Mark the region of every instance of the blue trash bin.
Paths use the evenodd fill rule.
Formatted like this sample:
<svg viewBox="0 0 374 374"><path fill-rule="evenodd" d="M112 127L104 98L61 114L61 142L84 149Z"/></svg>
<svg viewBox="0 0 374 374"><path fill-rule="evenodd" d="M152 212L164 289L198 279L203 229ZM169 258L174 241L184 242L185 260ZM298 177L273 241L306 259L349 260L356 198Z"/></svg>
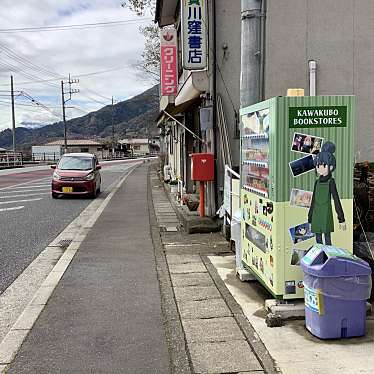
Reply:
<svg viewBox="0 0 374 374"><path fill-rule="evenodd" d="M305 313L306 327L312 334L322 339L330 339L354 337L365 335L366 315L366 300L370 297L371 287L371 268L366 262L343 249L316 243L303 258L301 264L304 274Z"/></svg>

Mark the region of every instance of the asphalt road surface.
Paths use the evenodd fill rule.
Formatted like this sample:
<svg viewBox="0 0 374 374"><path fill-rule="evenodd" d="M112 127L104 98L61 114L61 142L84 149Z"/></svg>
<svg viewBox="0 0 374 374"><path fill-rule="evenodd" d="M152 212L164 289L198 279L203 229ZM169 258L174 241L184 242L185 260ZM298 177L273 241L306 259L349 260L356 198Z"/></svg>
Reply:
<svg viewBox="0 0 374 374"><path fill-rule="evenodd" d="M23 169L18 172L0 173L0 295L56 236L90 204L91 199L78 197L55 199L51 199L51 181L52 169L38 169L27 172ZM102 196L109 194L111 187L124 174L129 167L133 166L136 161L103 163L102 176Z"/></svg>

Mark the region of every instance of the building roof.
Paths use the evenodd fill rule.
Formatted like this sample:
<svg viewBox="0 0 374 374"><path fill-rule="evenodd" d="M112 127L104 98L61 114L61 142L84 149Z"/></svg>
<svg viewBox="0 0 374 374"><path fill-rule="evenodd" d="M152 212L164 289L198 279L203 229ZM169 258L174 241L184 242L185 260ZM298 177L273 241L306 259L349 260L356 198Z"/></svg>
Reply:
<svg viewBox="0 0 374 374"><path fill-rule="evenodd" d="M67 145L70 146L91 146L89 145L95 146L99 146L103 145L99 142L94 140L82 139L71 139L67 140ZM63 140L59 140L45 144L47 146L52 146L56 145L56 146L60 145L64 145L64 140L62 139Z"/></svg>
<svg viewBox="0 0 374 374"><path fill-rule="evenodd" d="M134 145L145 144L149 144L149 139L143 138L135 139L137 138L132 138L130 139L125 139L119 140L119 143L122 144L129 144Z"/></svg>

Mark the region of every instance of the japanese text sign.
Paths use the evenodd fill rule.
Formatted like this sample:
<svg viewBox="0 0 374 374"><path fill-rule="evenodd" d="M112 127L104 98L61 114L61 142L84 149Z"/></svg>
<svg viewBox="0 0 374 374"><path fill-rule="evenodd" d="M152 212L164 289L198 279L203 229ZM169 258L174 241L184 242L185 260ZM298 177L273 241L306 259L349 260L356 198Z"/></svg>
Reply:
<svg viewBox="0 0 374 374"><path fill-rule="evenodd" d="M183 50L183 67L187 70L201 70L207 68L207 28L206 5L206 0L182 0L182 23L183 42L182 46Z"/></svg>
<svg viewBox="0 0 374 374"><path fill-rule="evenodd" d="M164 96L172 96L177 94L178 85L178 81L177 46L177 36L175 28L164 28L160 34L161 40L160 44L161 48L161 94Z"/></svg>

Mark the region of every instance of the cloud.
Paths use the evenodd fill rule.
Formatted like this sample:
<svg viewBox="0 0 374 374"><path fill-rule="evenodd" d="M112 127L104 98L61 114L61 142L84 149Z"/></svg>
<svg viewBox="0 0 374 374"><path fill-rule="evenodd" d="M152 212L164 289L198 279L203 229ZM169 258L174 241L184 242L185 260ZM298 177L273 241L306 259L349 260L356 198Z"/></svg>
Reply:
<svg viewBox="0 0 374 374"><path fill-rule="evenodd" d="M61 86L60 79L69 75L81 81L73 87L79 89L80 93L74 94L67 105L82 109L67 108L68 118L84 115L84 111L96 110L109 103L112 96L119 100L124 100L141 92L154 84L139 75L138 66L144 46L144 39L138 29L142 20L129 10L121 7L121 0L29 0L25 2L16 2L12 0L0 0L0 6L8 11L0 14L0 29L95 23L137 19L135 23L118 26L84 29L72 29L65 31L55 31L16 33L0 33L0 130L10 126L11 114L9 91L10 74L14 76L15 90L22 91L50 107L53 112L61 118ZM30 107L31 102L19 96L16 101L16 126L22 122L53 122L60 120L45 110L41 110L39 106ZM104 72L96 75L85 75L94 72ZM52 80L48 82L38 83L37 80Z"/></svg>

